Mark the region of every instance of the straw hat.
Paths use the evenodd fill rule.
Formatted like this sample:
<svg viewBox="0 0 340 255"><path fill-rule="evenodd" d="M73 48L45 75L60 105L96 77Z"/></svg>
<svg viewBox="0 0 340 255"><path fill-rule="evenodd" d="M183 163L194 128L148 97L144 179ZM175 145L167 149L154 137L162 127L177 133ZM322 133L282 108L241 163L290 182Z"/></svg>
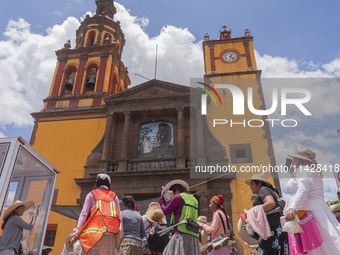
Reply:
<svg viewBox="0 0 340 255"><path fill-rule="evenodd" d="M202 225L207 223L207 217L205 216L200 216L197 218L197 222L199 226L204 226Z"/></svg>
<svg viewBox="0 0 340 255"><path fill-rule="evenodd" d="M17 200L13 202L7 209L3 216L3 220L4 220L17 208L23 205L24 207L25 205L25 209L24 211L28 210L31 207L35 204L33 201L28 201L24 202Z"/></svg>
<svg viewBox="0 0 340 255"><path fill-rule="evenodd" d="M315 159L316 155L315 153L306 147L300 145L296 150L295 153L290 152L286 151L285 152L287 155L293 158L297 158L307 160L315 164L317 163Z"/></svg>
<svg viewBox="0 0 340 255"><path fill-rule="evenodd" d="M267 181L267 176L266 176L262 174L254 174L253 173L252 178L246 180L245 183L250 186L251 185L251 181L256 180L261 181L271 186L273 185Z"/></svg>
<svg viewBox="0 0 340 255"><path fill-rule="evenodd" d="M244 241L250 245L258 245L258 240L251 237L245 229L244 227L245 223L245 222L242 221L241 218L240 218L237 225L237 229L240 236Z"/></svg>
<svg viewBox="0 0 340 255"><path fill-rule="evenodd" d="M240 239L238 239L235 235L234 238L235 243L234 245L237 250L237 254L239 255L243 255L244 253L244 249L243 244Z"/></svg>
<svg viewBox="0 0 340 255"><path fill-rule="evenodd" d="M330 208L333 213L338 212L340 212L340 203L336 204L335 204L330 207L332 208Z"/></svg>
<svg viewBox="0 0 340 255"><path fill-rule="evenodd" d="M149 207L146 212L146 218L151 222L153 222L159 224L167 224L165 216L160 206L155 205L150 207Z"/></svg>
<svg viewBox="0 0 340 255"><path fill-rule="evenodd" d="M73 252L73 244L75 243L71 242L72 239L75 235L75 233L70 233L72 234L68 235L65 241L65 246L67 250Z"/></svg>
<svg viewBox="0 0 340 255"><path fill-rule="evenodd" d="M174 184L179 184L183 186L186 190L187 191L189 191L189 186L185 181L178 179L171 181L168 183L166 185L164 189L165 190L169 190L171 186L176 185Z"/></svg>

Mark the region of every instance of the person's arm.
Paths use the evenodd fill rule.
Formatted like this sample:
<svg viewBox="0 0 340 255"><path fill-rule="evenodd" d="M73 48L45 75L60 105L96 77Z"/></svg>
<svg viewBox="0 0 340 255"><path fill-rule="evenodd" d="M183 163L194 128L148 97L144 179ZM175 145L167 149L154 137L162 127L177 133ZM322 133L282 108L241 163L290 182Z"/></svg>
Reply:
<svg viewBox="0 0 340 255"><path fill-rule="evenodd" d="M213 215L213 219L211 224L210 226L207 224L203 224L203 226L202 226L205 231L210 234L216 232L218 228L220 223L220 219L217 212L216 211Z"/></svg>
<svg viewBox="0 0 340 255"><path fill-rule="evenodd" d="M76 229L75 233L79 232L85 223L87 218L88 214L89 213L93 203L94 204L95 204L95 200L93 195L90 191L90 193L88 193L85 199L83 207L78 220Z"/></svg>
<svg viewBox="0 0 340 255"><path fill-rule="evenodd" d="M114 201L114 202L116 205L118 212L118 216L119 214L120 221L121 235L124 236L123 225L123 221L121 213L119 200L117 195L116 194Z"/></svg>
<svg viewBox="0 0 340 255"><path fill-rule="evenodd" d="M298 189L295 195L293 196L291 205L290 206L290 207L286 213L285 219L288 220L292 220L295 218L296 212L304 202L307 198L309 191L311 187L312 183L310 179L305 178L305 179L300 180L298 183Z"/></svg>
<svg viewBox="0 0 340 255"><path fill-rule="evenodd" d="M25 222L20 216L18 216L14 218L13 219L13 224L24 229L28 230L32 230L35 224L37 216L38 216L35 212L32 218L30 223Z"/></svg>
<svg viewBox="0 0 340 255"><path fill-rule="evenodd" d="M265 212L267 212L275 208L276 204L274 199L273 196L269 195L267 195L263 200L264 204L262 206Z"/></svg>
<svg viewBox="0 0 340 255"><path fill-rule="evenodd" d="M145 236L146 238L146 235L144 225L142 218L141 216L140 219L140 237L142 240Z"/></svg>
<svg viewBox="0 0 340 255"><path fill-rule="evenodd" d="M162 196L160 199L160 204L163 211L164 215L168 215L175 211L178 207L183 205L184 204L184 200L177 194L171 199L168 205L167 206L165 200Z"/></svg>

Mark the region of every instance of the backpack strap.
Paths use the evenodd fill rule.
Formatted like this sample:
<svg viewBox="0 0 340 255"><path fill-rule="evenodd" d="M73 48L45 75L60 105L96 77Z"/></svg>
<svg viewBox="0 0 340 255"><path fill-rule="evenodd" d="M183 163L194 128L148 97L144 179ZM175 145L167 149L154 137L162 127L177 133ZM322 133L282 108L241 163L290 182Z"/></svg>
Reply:
<svg viewBox="0 0 340 255"><path fill-rule="evenodd" d="M217 212L221 220L223 226L224 232L226 235L226 230L224 222L222 217L220 213L218 212Z"/></svg>
<svg viewBox="0 0 340 255"><path fill-rule="evenodd" d="M225 225L222 217L220 213L218 212L216 213L218 213L221 220L225 235L226 233L227 235ZM230 236L229 234L231 240L234 240L233 234L230 230L229 232ZM230 224L227 215L226 218L227 224L229 227L229 229L231 225Z"/></svg>

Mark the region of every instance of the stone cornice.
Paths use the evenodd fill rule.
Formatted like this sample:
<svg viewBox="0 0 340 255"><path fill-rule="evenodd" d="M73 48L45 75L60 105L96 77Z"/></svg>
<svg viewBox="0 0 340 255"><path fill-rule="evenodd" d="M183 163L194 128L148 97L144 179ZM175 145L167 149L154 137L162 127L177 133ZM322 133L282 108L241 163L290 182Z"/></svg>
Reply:
<svg viewBox="0 0 340 255"><path fill-rule="evenodd" d="M34 119L46 118L57 117L76 116L84 115L82 116L91 115L97 115L95 114L102 115L106 116L106 107L101 107L99 108L91 108L71 109L54 109L51 111L44 111L32 113L31 114Z"/></svg>

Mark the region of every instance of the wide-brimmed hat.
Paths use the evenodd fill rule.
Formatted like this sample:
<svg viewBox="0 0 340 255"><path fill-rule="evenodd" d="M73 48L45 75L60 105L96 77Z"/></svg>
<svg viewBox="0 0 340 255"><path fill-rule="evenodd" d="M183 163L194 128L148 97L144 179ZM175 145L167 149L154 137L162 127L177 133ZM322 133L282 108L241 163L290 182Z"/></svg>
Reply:
<svg viewBox="0 0 340 255"><path fill-rule="evenodd" d="M174 184L179 184L183 186L186 190L187 191L189 191L189 186L185 181L178 179L171 181L168 183L166 185L164 189L167 190L169 190L171 186L176 185Z"/></svg>
<svg viewBox="0 0 340 255"><path fill-rule="evenodd" d="M330 207L332 208L330 208L333 213L338 212L340 212L340 203L336 204L335 204Z"/></svg>
<svg viewBox="0 0 340 255"><path fill-rule="evenodd" d="M285 152L287 155L293 158L297 158L307 160L315 164L317 163L315 159L316 155L315 153L306 147L300 145L296 150L294 153L286 151Z"/></svg>
<svg viewBox="0 0 340 255"><path fill-rule="evenodd" d="M254 239L253 237L249 235L244 226L246 223L241 220L241 218L240 218L237 225L237 229L240 236L244 241L250 245L258 245L258 239Z"/></svg>
<svg viewBox="0 0 340 255"><path fill-rule="evenodd" d="M246 180L245 183L250 186L251 185L251 181L255 180L263 182L271 186L273 185L267 181L267 176L264 176L266 175L255 173L257 174L253 174L252 177L252 178Z"/></svg>
<svg viewBox="0 0 340 255"><path fill-rule="evenodd" d="M68 235L65 241L65 246L67 250L73 252L73 244L75 244L71 242L72 239L75 235L75 233L70 233L72 234Z"/></svg>
<svg viewBox="0 0 340 255"><path fill-rule="evenodd" d="M199 226L204 226L202 225L207 223L207 217L205 216L200 216L197 218L197 222Z"/></svg>
<svg viewBox="0 0 340 255"><path fill-rule="evenodd" d="M25 201L25 202L18 200L17 200L13 202L7 209L3 216L3 220L4 220L17 208L21 206L25 206L24 212L25 211L27 210L35 204L33 201Z"/></svg>
<svg viewBox="0 0 340 255"><path fill-rule="evenodd" d="M153 222L159 224L166 224L166 218L160 206L155 205L150 207L149 207L146 212L146 218L151 222Z"/></svg>

